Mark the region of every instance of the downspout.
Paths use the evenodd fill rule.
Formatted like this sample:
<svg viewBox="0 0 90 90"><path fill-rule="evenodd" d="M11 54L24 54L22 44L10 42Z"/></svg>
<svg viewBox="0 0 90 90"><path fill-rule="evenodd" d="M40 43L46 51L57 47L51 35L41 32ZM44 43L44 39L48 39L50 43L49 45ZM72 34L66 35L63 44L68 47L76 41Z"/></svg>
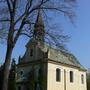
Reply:
<svg viewBox="0 0 90 90"><path fill-rule="evenodd" d="M66 70L64 68L64 90L66 90Z"/></svg>

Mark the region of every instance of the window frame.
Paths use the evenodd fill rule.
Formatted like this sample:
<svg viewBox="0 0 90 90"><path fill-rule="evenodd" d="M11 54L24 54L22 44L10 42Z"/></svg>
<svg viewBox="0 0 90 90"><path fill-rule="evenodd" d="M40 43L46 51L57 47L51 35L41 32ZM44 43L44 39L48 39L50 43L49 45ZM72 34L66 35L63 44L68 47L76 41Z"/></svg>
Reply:
<svg viewBox="0 0 90 90"><path fill-rule="evenodd" d="M33 49L30 49L30 55L32 58L33 54Z"/></svg>
<svg viewBox="0 0 90 90"><path fill-rule="evenodd" d="M73 83L74 81L74 72L72 71L69 72L70 76L70 83Z"/></svg>
<svg viewBox="0 0 90 90"><path fill-rule="evenodd" d="M20 76L22 77L24 75L24 71L22 69L20 72Z"/></svg>
<svg viewBox="0 0 90 90"><path fill-rule="evenodd" d="M61 69L57 68L56 69L56 81L59 82L61 81Z"/></svg>
<svg viewBox="0 0 90 90"><path fill-rule="evenodd" d="M81 74L81 83L84 84L84 76L85 75Z"/></svg>

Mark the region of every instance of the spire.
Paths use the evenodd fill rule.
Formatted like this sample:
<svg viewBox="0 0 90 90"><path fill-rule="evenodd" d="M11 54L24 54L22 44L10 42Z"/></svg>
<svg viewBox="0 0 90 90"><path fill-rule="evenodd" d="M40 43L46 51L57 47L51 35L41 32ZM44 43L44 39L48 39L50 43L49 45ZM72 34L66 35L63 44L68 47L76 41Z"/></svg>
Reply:
<svg viewBox="0 0 90 90"><path fill-rule="evenodd" d="M40 26L44 27L44 23L42 17L40 9L39 8L37 17L36 22L36 27L37 25Z"/></svg>
<svg viewBox="0 0 90 90"><path fill-rule="evenodd" d="M34 28L34 38L38 40L39 41L43 41L44 42L45 31L44 28L44 23L42 17L41 12L42 11L38 10L38 14L37 17Z"/></svg>

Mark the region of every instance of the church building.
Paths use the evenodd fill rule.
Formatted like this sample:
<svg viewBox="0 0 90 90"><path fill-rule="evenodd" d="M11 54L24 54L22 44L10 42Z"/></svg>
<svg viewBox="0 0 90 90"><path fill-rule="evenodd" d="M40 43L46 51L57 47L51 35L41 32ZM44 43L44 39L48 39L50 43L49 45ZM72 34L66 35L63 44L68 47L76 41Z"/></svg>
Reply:
<svg viewBox="0 0 90 90"><path fill-rule="evenodd" d="M17 90L87 90L86 85L86 69L84 68L73 54L62 51L55 49L50 46L45 44L44 42L44 38L45 34L44 25L41 14L39 12L37 18L34 31L34 35L32 39L30 39L26 46L26 51L23 57L19 57L19 61L17 65L17 71L16 78Z"/></svg>

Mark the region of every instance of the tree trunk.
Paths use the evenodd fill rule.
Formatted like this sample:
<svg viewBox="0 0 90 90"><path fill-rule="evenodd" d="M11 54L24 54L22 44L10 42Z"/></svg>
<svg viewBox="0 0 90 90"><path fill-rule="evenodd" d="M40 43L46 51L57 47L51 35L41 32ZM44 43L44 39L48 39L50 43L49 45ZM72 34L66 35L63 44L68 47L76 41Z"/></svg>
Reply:
<svg viewBox="0 0 90 90"><path fill-rule="evenodd" d="M4 66L4 71L3 76L4 74L3 81L2 90L7 90L8 88L8 83L9 71L11 58L12 53L13 49L14 48L10 46L12 45L8 45L7 48L6 56Z"/></svg>

